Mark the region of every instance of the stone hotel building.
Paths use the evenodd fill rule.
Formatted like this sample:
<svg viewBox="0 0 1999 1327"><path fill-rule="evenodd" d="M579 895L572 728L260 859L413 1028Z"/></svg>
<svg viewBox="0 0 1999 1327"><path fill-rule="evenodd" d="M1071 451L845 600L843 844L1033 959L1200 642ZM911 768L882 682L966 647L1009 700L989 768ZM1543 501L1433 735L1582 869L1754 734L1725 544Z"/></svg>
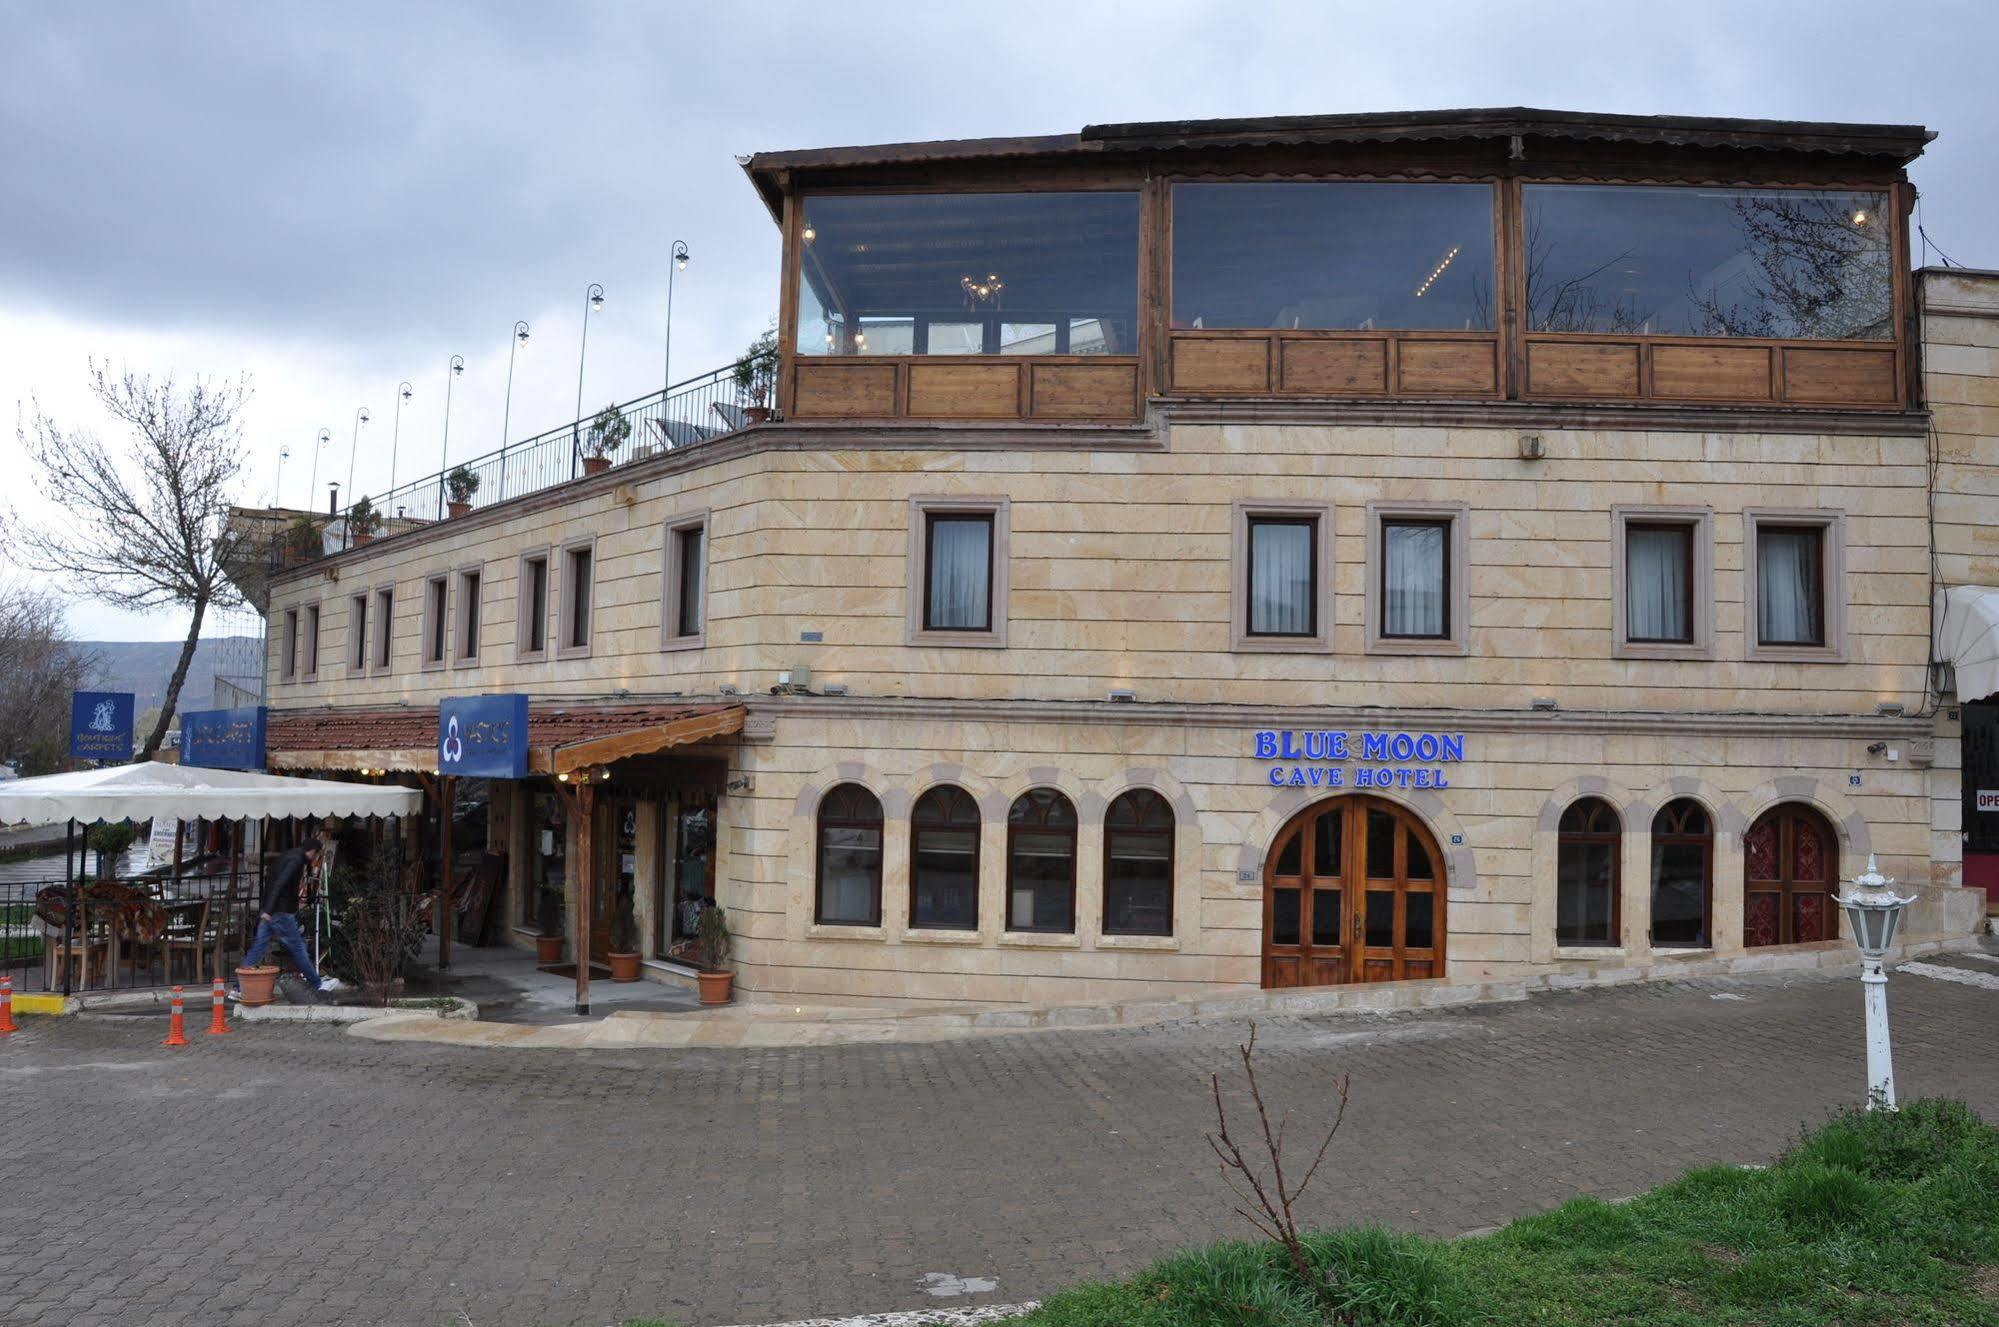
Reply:
<svg viewBox="0 0 1999 1327"><path fill-rule="evenodd" d="M488 486L469 509L274 573L269 598L270 765L437 784L437 702L482 693L529 696L529 774L454 791L505 859L497 933L527 945L546 897L560 901L571 954L603 958L618 903L632 903L649 974L677 982L701 898L726 909L744 998L1034 1005L1374 982L1413 992L1503 982L1611 981L1831 962L1851 953L1832 894L1870 858L1921 895L1906 932L1920 946L1970 936L1999 877L1994 707L1999 587L1999 274L1911 269L1909 165L1932 136L1920 127L1589 115L1518 110L1099 125L1076 134L755 154L743 166L775 225L781 353L773 392L751 413L722 403L704 428L644 418L608 470L525 490Z"/></svg>

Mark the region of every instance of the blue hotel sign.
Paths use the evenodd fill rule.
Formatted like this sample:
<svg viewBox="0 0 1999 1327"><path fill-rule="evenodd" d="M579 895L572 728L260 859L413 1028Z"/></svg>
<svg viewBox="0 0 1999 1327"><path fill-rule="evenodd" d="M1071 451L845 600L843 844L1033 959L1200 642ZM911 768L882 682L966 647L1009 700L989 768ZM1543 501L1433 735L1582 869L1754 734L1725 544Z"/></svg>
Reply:
<svg viewBox="0 0 1999 1327"><path fill-rule="evenodd" d="M444 698L439 706L438 770L441 775L517 779L526 777L528 749L528 698L524 693Z"/></svg>
<svg viewBox="0 0 1999 1327"><path fill-rule="evenodd" d="M179 761L184 766L260 771L265 768L266 708L258 706L185 713L182 717Z"/></svg>
<svg viewBox="0 0 1999 1327"><path fill-rule="evenodd" d="M116 693L79 691L73 693L70 739L70 755L75 759L130 761L134 747L135 697L133 693Z"/></svg>
<svg viewBox="0 0 1999 1327"><path fill-rule="evenodd" d="M1464 734L1416 732L1354 732L1319 730L1260 730L1253 734L1253 757L1271 764L1266 776L1272 786L1310 788L1450 788L1450 767L1465 760Z"/></svg>

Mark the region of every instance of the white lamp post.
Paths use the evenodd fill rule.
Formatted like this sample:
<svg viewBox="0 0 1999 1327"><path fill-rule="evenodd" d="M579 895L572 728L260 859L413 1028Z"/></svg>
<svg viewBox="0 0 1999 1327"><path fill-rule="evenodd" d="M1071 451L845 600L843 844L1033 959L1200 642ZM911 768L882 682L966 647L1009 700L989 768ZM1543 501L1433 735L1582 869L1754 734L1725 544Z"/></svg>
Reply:
<svg viewBox="0 0 1999 1327"><path fill-rule="evenodd" d="M1906 907L1917 897L1900 897L1893 890L1894 881L1881 875L1871 854L1866 872L1855 878L1846 894L1837 900L1848 918L1850 929L1863 958L1862 973L1865 1006L1869 1109L1896 1109L1883 959L1892 946Z"/></svg>

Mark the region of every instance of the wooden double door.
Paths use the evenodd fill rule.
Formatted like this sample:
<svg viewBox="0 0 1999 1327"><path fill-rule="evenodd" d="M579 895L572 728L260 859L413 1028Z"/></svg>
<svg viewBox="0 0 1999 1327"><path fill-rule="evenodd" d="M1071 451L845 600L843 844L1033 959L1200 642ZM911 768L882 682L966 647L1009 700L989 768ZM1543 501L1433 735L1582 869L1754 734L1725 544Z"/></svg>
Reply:
<svg viewBox="0 0 1999 1327"><path fill-rule="evenodd" d="M1275 839L1264 868L1263 987L1276 988L1443 976L1444 967L1446 878L1442 856L1432 835L1412 813L1393 803L1363 794L1323 800L1292 819Z"/></svg>
<svg viewBox="0 0 1999 1327"><path fill-rule="evenodd" d="M1822 941L1838 938L1838 914L1835 896L1839 877L1837 839L1831 826L1813 808L1789 804L1775 807L1757 819L1743 837L1744 869L1744 946L1753 947Z"/></svg>

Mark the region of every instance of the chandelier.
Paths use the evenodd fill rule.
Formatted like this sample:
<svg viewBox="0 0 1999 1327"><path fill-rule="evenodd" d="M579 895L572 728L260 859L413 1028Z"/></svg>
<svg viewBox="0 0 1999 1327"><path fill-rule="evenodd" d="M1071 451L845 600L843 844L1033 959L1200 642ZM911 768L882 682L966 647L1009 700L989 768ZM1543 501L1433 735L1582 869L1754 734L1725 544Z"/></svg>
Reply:
<svg viewBox="0 0 1999 1327"><path fill-rule="evenodd" d="M999 299L1005 285L997 274L988 274L981 281L969 275L961 276L961 288L964 292L967 310L976 310L983 306L999 307Z"/></svg>

